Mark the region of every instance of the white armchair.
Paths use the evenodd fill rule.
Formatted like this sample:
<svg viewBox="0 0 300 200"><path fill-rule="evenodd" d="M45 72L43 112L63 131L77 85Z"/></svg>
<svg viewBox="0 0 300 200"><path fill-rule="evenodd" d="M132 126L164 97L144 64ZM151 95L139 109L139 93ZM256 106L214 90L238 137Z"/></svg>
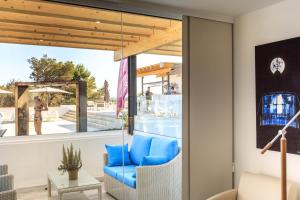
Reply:
<svg viewBox="0 0 300 200"><path fill-rule="evenodd" d="M17 195L16 190L13 189L14 186L13 185L14 177L11 175L7 175L8 171L8 169L7 165L0 165L0 200L17 200Z"/></svg>
<svg viewBox="0 0 300 200"><path fill-rule="evenodd" d="M216 195L206 200L281 200L281 189L280 191L281 186L279 178L272 177L264 175L256 174L246 172L242 174L238 188L238 189L229 190L222 193ZM288 182L287 188L288 200L297 200L297 188L295 184Z"/></svg>

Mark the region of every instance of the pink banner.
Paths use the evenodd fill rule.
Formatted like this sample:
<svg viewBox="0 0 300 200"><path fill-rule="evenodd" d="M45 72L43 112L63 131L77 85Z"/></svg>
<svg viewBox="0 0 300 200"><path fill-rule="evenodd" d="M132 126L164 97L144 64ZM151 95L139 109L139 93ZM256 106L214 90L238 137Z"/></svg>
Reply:
<svg viewBox="0 0 300 200"><path fill-rule="evenodd" d="M121 112L122 108L124 108L125 104L126 96L128 92L128 58L121 60L120 64L119 75L118 83L117 98L117 108L116 113L118 117L120 112Z"/></svg>

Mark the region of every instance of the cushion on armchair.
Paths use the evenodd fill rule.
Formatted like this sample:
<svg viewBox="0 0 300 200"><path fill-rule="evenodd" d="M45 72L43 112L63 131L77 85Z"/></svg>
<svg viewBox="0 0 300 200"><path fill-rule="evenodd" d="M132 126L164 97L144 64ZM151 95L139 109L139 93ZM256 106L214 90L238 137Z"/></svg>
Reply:
<svg viewBox="0 0 300 200"><path fill-rule="evenodd" d="M136 188L136 179L137 178L133 177L133 173L135 172L126 172L124 173L118 173L117 176L117 180L118 180L122 183L123 183L128 186L132 188Z"/></svg>
<svg viewBox="0 0 300 200"><path fill-rule="evenodd" d="M121 175L119 174L127 173L134 172L136 167L135 165L129 165L127 166L112 166L114 167L105 166L103 169L104 173L105 173L111 176L112 177L117 178L118 174Z"/></svg>
<svg viewBox="0 0 300 200"><path fill-rule="evenodd" d="M237 200L246 200L261 199L268 200L266 199L275 200L280 200L281 198L280 188L281 186L281 182L279 178L273 177L267 175L257 174L246 172L244 172L241 176L239 183L238 190ZM287 200L297 200L297 186L294 184L288 181L287 186L287 192L288 196Z"/></svg>
<svg viewBox="0 0 300 200"><path fill-rule="evenodd" d="M133 164L138 165L139 165L142 160L144 156L148 156L149 154L150 147L152 139L153 138L145 136L139 135L134 135L132 143L130 150L130 157Z"/></svg>
<svg viewBox="0 0 300 200"><path fill-rule="evenodd" d="M158 165L164 164L164 163L168 162L168 158L165 156L145 156L142 160L140 164L140 166Z"/></svg>
<svg viewBox="0 0 300 200"><path fill-rule="evenodd" d="M116 146L109 145L105 145L107 151L108 157L108 161L107 166L111 167L114 166L119 166L123 165L123 158L124 160L124 165L130 165L131 163L129 156L128 148L128 144L127 144L125 145L124 146L124 150L122 145ZM123 155L124 152L124 157Z"/></svg>
<svg viewBox="0 0 300 200"><path fill-rule="evenodd" d="M150 149L149 156L158 156L167 157L168 162L169 161L171 160L178 154L179 150L178 144L177 140L173 139L159 138L157 137L152 139L151 145Z"/></svg>
<svg viewBox="0 0 300 200"><path fill-rule="evenodd" d="M168 162L168 158L165 156L145 156L142 160L140 164L140 166L145 166L160 165ZM134 174L133 172L132 177L136 177L136 171L134 171Z"/></svg>
<svg viewBox="0 0 300 200"><path fill-rule="evenodd" d="M129 165L127 166L112 166L114 167L105 166L103 170L104 170L104 173L116 179L122 183L123 183L130 187L135 188L136 186L136 180L134 176L133 178L133 173L135 173L135 170L136 166L134 165Z"/></svg>

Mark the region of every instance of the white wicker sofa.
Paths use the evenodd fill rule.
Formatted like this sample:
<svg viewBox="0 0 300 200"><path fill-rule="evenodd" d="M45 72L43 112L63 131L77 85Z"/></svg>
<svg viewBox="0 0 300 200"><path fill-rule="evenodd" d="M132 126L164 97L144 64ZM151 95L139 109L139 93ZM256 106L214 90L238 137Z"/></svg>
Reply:
<svg viewBox="0 0 300 200"><path fill-rule="evenodd" d="M132 169L136 170L136 177L131 179L136 183L135 185L127 184L124 175L123 176L123 180L119 178L114 177L108 173L104 169L104 183L105 191L114 197L119 200L181 200L181 171L182 165L181 161L182 153L178 147L178 152L175 157L163 164L158 165L142 166L136 166ZM120 174L125 174L128 172L127 169L122 169L122 166L119 167ZM104 156L104 162L106 166L108 162L107 153Z"/></svg>

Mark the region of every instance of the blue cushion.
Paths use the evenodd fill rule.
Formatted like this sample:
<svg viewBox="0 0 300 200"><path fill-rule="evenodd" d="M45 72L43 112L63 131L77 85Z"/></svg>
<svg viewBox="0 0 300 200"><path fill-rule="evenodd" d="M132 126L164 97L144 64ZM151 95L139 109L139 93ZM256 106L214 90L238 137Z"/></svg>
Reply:
<svg viewBox="0 0 300 200"><path fill-rule="evenodd" d="M111 176L117 179L117 174L119 173L123 173L124 170L124 173L135 172L135 170L136 166L134 165L129 165L127 166L113 166L115 167L104 166L103 170L106 174Z"/></svg>
<svg viewBox="0 0 300 200"><path fill-rule="evenodd" d="M140 166L144 166L159 165L163 164L168 162L168 158L165 156L145 156L142 160L140 164ZM136 177L136 170L135 170L132 176L135 177Z"/></svg>
<svg viewBox="0 0 300 200"><path fill-rule="evenodd" d="M168 162L169 161L167 157L165 156L146 156L142 159L142 163L141 161L140 166L158 165L160 165Z"/></svg>
<svg viewBox="0 0 300 200"><path fill-rule="evenodd" d="M148 156L149 154L150 147L152 138L140 135L134 135L132 143L130 150L130 156L131 160L135 165L139 165L142 160L144 156Z"/></svg>
<svg viewBox="0 0 300 200"><path fill-rule="evenodd" d="M156 137L152 139L149 155L150 156L160 156L167 157L168 161L172 160L178 153L179 149L177 140L173 139L160 138Z"/></svg>
<svg viewBox="0 0 300 200"><path fill-rule="evenodd" d="M124 165L129 165L131 164L129 156L128 148L128 144L126 144L125 146L124 144L124 149L123 151L123 146L120 145L118 146L105 145L108 155L108 163L107 165L111 167L112 166L119 166L123 165L123 157L124 159ZM124 151L124 158L122 155Z"/></svg>
<svg viewBox="0 0 300 200"><path fill-rule="evenodd" d="M117 180L118 180L122 183L123 183L128 186L132 188L136 188L136 179L137 178L133 177L133 173L135 172L130 172L124 173L124 177L123 174L122 172L121 172L117 174Z"/></svg>

